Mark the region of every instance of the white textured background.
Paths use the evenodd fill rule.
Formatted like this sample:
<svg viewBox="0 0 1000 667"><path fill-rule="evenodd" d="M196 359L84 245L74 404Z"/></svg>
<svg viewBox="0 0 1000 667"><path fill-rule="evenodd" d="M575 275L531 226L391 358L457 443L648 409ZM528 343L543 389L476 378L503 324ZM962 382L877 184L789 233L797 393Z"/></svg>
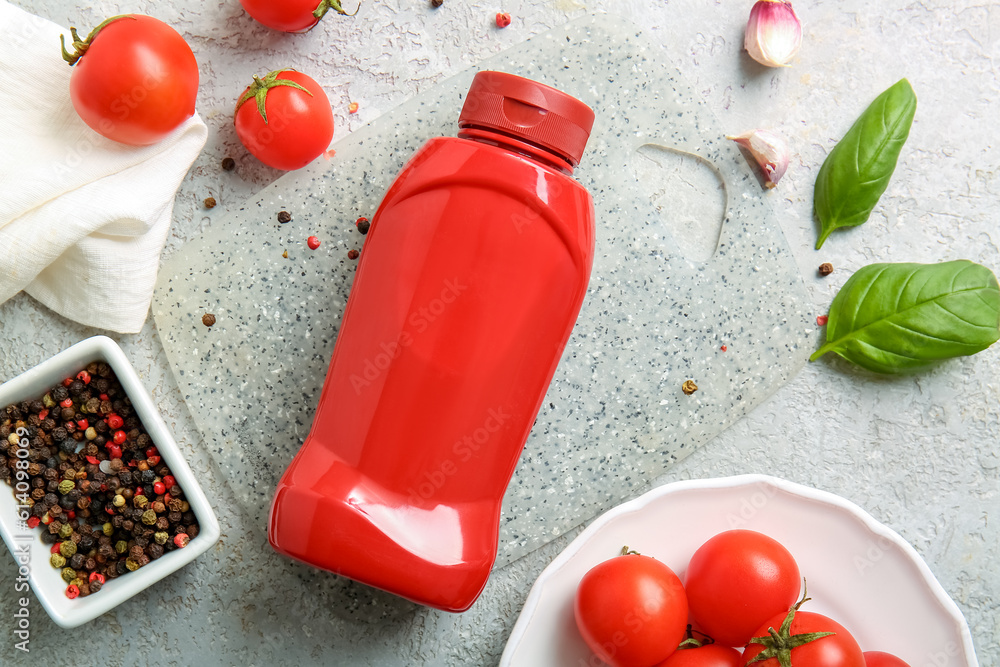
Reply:
<svg viewBox="0 0 1000 667"><path fill-rule="evenodd" d="M287 66L303 70L324 84L336 112L338 138L431 85L536 33L589 11L613 11L644 26L733 134L755 127L775 128L789 139L795 153L786 178L769 196L820 314L852 271L874 261L934 261L969 258L1000 272L1000 150L996 125L1000 101L1000 3L969 0L799 0L795 5L804 25L804 46L792 69L766 70L742 54L742 31L751 0L628 0L603 6L571 0L512 0L507 3L449 0L437 11L421 0L366 0L357 19L330 16L305 36L274 33L254 23L236 2L192 0L83 3L79 0L14 0L15 4L61 24L88 30L108 16L125 12L148 13L174 25L189 41L201 66L199 109L211 129L208 144L181 188L167 252L177 252L213 219L280 175L255 163L238 144L231 126L231 106L253 74ZM855 501L911 541L967 616L982 665L1000 665L1000 481L1000 348L911 377L883 379L835 362L814 363L751 415L657 481L759 471L829 490ZM344 596L331 593L326 605L297 605L298 589L273 587L274 574L298 574L302 586L323 585L309 573L275 556L233 507L228 489L208 462L149 319L140 335L118 337L214 498L224 534L217 548L187 568L82 629L68 633L52 624L38 605L32 605L31 655L26 659L13 650L12 595L0 590L0 662L31 664L168 664L495 665L532 581L572 534L494 574L481 600L465 615L410 609L378 621L362 608L339 609ZM813 251L812 183L826 153L873 97L904 75L919 95L916 121L889 189L866 226L833 235L820 252ZM0 378L8 378L95 331L64 321L22 295L0 306ZM0 557L0 587L13 587L14 561ZM491 19L501 9L513 15L512 27L498 32ZM838 269L830 278L818 279L814 268L827 260ZM238 160L235 173L222 173L218 163L227 155ZM209 213L200 203L211 194L220 205ZM349 101L361 104L357 115L346 114Z"/></svg>

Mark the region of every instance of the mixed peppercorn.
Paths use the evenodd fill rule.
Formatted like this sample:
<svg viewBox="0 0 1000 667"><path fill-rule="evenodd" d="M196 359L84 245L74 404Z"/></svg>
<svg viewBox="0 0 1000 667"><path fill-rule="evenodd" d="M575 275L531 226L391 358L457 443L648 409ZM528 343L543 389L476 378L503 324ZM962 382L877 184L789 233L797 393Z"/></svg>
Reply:
<svg viewBox="0 0 1000 667"><path fill-rule="evenodd" d="M0 411L0 479L14 487L19 506L29 506L27 527L41 529L42 542L51 546L50 562L67 584L66 595L71 598L97 593L107 580L140 568L170 551L184 547L200 532L197 520L177 483L142 424L122 386L107 363L93 363L76 375L51 388L42 398L10 405Z"/></svg>

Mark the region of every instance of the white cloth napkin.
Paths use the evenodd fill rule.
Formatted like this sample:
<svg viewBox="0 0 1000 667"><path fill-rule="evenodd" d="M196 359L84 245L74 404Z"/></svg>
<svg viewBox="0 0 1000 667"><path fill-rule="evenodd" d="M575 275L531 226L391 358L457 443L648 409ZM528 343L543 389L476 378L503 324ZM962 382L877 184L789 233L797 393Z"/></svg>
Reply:
<svg viewBox="0 0 1000 667"><path fill-rule="evenodd" d="M161 254L169 229L176 190L206 141L207 129L197 113L158 145L134 148L105 139L87 126L74 111L68 94L72 69L61 58L59 34L69 31L0 0L0 289L0 304L23 290L53 310L83 324L124 333L138 332L148 313ZM82 35L92 29L80 26Z"/></svg>

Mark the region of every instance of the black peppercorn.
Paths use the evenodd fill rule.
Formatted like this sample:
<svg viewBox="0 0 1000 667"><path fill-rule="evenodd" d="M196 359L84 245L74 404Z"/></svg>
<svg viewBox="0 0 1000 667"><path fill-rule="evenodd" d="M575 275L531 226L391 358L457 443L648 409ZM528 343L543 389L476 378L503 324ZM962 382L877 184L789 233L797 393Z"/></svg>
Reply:
<svg viewBox="0 0 1000 667"><path fill-rule="evenodd" d="M230 157L226 157L221 161L221 166L223 170L229 172L234 170L236 166L235 160Z"/></svg>

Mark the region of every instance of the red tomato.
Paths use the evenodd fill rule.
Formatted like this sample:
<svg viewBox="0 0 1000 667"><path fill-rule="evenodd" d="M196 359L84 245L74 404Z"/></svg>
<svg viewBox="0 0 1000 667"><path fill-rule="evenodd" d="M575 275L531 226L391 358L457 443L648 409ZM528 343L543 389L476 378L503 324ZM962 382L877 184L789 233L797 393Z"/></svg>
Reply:
<svg viewBox="0 0 1000 667"><path fill-rule="evenodd" d="M234 121L237 134L244 146L262 162L277 169L292 170L302 168L327 150L333 137L334 127L333 113L326 95L321 86L309 76L293 70L275 70L262 79L255 77L254 83L245 90L237 105Z"/></svg>
<svg viewBox="0 0 1000 667"><path fill-rule="evenodd" d="M710 644L695 648L686 648L676 651L656 667L742 667L743 663L740 652L733 648L721 646L717 644Z"/></svg>
<svg viewBox="0 0 1000 667"><path fill-rule="evenodd" d="M763 637L767 641L772 642L768 628L780 628L779 635L786 638L807 633L817 633L830 632L834 633L787 650L792 665L807 667L865 667L865 660L860 647L854 638L845 628L835 621L823 615L810 612L794 611L794 616L788 628L785 627L788 614L778 614L762 625L754 634L754 638ZM748 665L761 653L765 650L765 645L751 643L746 646L743 655L743 665ZM769 657L758 662L753 662L754 667L781 667L778 657Z"/></svg>
<svg viewBox="0 0 1000 667"><path fill-rule="evenodd" d="M868 651L863 653L865 660L866 667L910 667L909 664L892 654L879 651Z"/></svg>
<svg viewBox="0 0 1000 667"><path fill-rule="evenodd" d="M311 28L331 9L342 15L348 15L343 9L339 0L239 0L244 8L254 19L270 28L286 32L303 32Z"/></svg>
<svg viewBox="0 0 1000 667"><path fill-rule="evenodd" d="M574 608L577 626L586 643L599 658L614 667L649 667L667 658L685 637L687 624L688 606L681 581L668 566L652 558L636 554L629 554L610 559L592 568L582 579L576 594Z"/></svg>
<svg viewBox="0 0 1000 667"><path fill-rule="evenodd" d="M131 145L151 145L161 140L194 114L199 80L198 65L190 48L181 36L170 26L154 18L141 15L124 15L107 20L83 41L72 28L73 44L82 55L71 55L64 50L64 57L75 66L70 81L70 98L77 113L88 126L109 139Z"/></svg>
<svg viewBox="0 0 1000 667"><path fill-rule="evenodd" d="M692 557L686 575L685 586L693 618L697 626L718 643L730 646L744 646L760 624L777 614L784 614L796 602L801 584L798 566L790 553L778 542L763 534L747 530L732 530L718 534L703 544Z"/></svg>

